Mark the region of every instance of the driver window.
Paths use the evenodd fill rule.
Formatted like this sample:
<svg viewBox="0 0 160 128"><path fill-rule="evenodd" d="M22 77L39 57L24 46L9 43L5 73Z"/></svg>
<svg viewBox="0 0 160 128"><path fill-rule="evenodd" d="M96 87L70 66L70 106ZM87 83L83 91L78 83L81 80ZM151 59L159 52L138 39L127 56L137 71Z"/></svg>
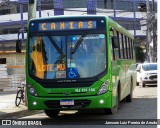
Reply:
<svg viewBox="0 0 160 128"><path fill-rule="evenodd" d="M110 39L111 49L111 53L112 57L111 55L112 59L112 60L116 60L119 59L119 48L115 48L113 45L112 38L112 36L117 36L118 39L118 37L117 32L114 28L110 27Z"/></svg>

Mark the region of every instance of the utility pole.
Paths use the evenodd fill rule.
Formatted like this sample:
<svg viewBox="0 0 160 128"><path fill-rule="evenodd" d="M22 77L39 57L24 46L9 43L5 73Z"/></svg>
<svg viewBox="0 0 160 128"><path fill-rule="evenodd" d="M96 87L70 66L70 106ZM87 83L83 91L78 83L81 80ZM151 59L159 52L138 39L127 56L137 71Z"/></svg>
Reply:
<svg viewBox="0 0 160 128"><path fill-rule="evenodd" d="M146 46L147 57L147 61L152 62L156 62L157 60L157 48L156 33L157 23L155 17L155 13L154 0L152 0L152 12L150 11L150 7L149 0L146 1L147 17L147 35L146 33L147 37ZM152 34L150 33L153 32Z"/></svg>
<svg viewBox="0 0 160 128"><path fill-rule="evenodd" d="M36 12L37 0L29 0L28 7L28 21L33 18L36 18Z"/></svg>
<svg viewBox="0 0 160 128"><path fill-rule="evenodd" d="M150 10L149 0L146 1L147 16L147 29L146 38L147 36L146 44L146 48L147 60L148 62L152 62L151 45L150 47L151 39L151 17L150 13L151 15Z"/></svg>
<svg viewBox="0 0 160 128"><path fill-rule="evenodd" d="M157 60L157 46L156 33L157 23L155 17L155 11L154 0L152 0L152 8L153 22L152 26L153 36L153 62L156 62Z"/></svg>
<svg viewBox="0 0 160 128"><path fill-rule="evenodd" d="M36 12L37 0L29 0L28 5L28 23L29 21L30 20L34 18L36 18ZM25 105L26 107L28 103L27 100L28 102L27 97L27 93L25 90L25 99L26 103L25 101Z"/></svg>

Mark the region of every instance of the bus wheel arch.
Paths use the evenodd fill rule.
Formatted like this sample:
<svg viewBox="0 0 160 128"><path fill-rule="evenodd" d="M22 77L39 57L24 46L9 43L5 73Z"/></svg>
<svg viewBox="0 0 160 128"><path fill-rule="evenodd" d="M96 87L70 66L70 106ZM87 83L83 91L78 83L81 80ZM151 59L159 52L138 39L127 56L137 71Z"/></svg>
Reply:
<svg viewBox="0 0 160 128"><path fill-rule="evenodd" d="M131 75L130 84L130 91L129 95L127 95L125 99L126 99L126 102L131 102L132 101L133 93L133 77Z"/></svg>
<svg viewBox="0 0 160 128"><path fill-rule="evenodd" d="M114 107L110 108L108 108L104 109L105 114L114 114L118 112L120 99L120 81L118 82L117 91L116 104Z"/></svg>

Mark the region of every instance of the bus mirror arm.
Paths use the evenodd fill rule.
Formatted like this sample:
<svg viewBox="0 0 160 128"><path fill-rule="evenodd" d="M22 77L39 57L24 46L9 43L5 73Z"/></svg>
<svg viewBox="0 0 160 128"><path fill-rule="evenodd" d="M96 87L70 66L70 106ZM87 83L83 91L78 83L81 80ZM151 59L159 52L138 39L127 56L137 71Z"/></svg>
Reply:
<svg viewBox="0 0 160 128"><path fill-rule="evenodd" d="M139 68L138 70L137 68L137 72L140 72Z"/></svg>
<svg viewBox="0 0 160 128"><path fill-rule="evenodd" d="M112 36L112 44L114 48L118 48L118 40L117 36Z"/></svg>
<svg viewBox="0 0 160 128"><path fill-rule="evenodd" d="M22 40L18 40L20 39L16 40L16 51L17 53L21 53L22 47Z"/></svg>

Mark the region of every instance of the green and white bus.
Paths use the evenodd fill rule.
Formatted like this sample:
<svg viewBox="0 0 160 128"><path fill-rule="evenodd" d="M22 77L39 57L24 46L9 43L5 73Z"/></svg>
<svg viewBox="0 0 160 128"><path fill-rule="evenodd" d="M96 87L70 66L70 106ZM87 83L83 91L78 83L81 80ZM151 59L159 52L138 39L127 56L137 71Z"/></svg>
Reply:
<svg viewBox="0 0 160 128"><path fill-rule="evenodd" d="M133 90L136 84L136 69L135 62L134 37L129 32L108 17L104 16L57 16L49 18L34 19L29 22L26 55L26 74L28 109L31 110L44 110L47 116L52 117L56 117L61 110L71 110L94 109L103 109L105 113L109 113L111 114L117 112L119 103L122 99L131 103Z"/></svg>

